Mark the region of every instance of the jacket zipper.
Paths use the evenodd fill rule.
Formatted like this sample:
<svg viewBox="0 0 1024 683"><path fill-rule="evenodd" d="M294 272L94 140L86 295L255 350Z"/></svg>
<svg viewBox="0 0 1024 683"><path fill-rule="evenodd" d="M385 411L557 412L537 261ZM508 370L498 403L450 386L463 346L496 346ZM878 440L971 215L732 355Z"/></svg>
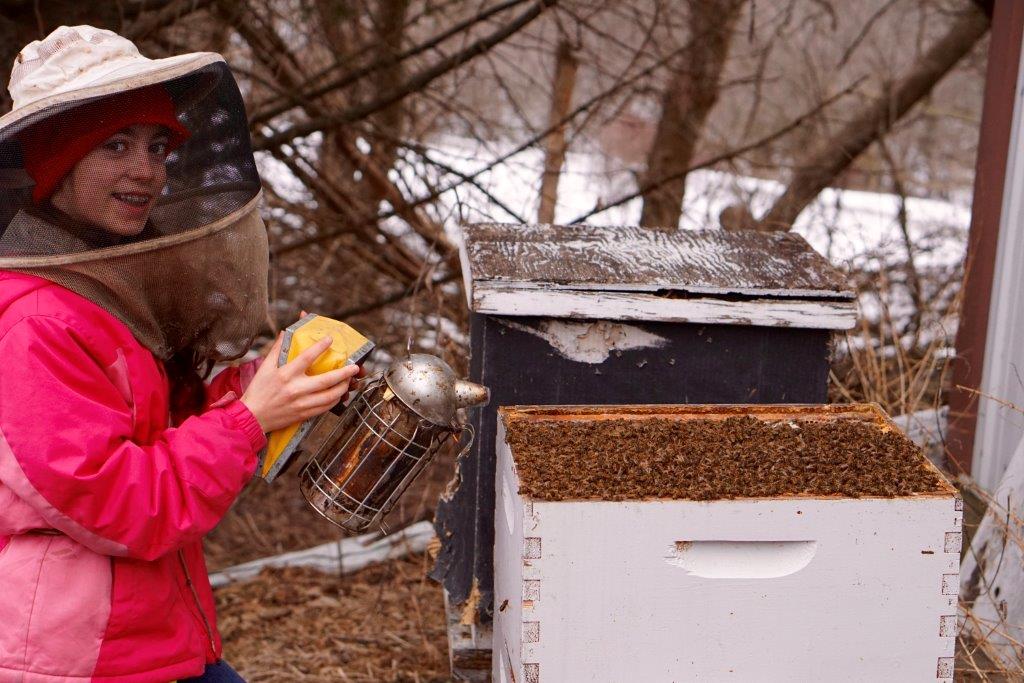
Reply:
<svg viewBox="0 0 1024 683"><path fill-rule="evenodd" d="M215 641L211 627L201 603L197 592L195 588L189 572L182 548L177 551L179 560L185 576L186 584L190 591L196 606L198 612L201 617L204 626L211 650L212 656L216 657L216 648Z"/></svg>

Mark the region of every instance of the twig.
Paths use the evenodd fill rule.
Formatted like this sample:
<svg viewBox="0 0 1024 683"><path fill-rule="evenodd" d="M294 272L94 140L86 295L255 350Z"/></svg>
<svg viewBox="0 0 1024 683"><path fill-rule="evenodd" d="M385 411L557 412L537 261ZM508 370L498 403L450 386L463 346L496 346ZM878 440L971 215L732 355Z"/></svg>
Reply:
<svg viewBox="0 0 1024 683"><path fill-rule="evenodd" d="M556 4L559 0L538 0L531 8L502 28L475 42L466 48L419 72L403 83L368 102L353 106L335 114L318 117L292 126L284 131L262 136L254 140L253 150L270 150L285 144L298 137L303 137L315 132L360 120L401 100L410 94L421 90L439 77L489 50L533 21L545 10Z"/></svg>
<svg viewBox="0 0 1024 683"><path fill-rule="evenodd" d="M263 123L296 106L301 106L304 101L314 99L336 90L344 88L376 72L389 67L434 48L443 42L456 35L462 34L476 24L486 20L497 14L522 3L527 0L507 0L479 13L475 16L455 24L449 29L415 46L395 55L387 55L363 67L358 68L295 96L286 93L287 102L273 102L265 104L250 117L250 124L254 126ZM310 82L318 80L338 66L333 64L329 69L324 70L310 78Z"/></svg>
<svg viewBox="0 0 1024 683"><path fill-rule="evenodd" d="M366 313L400 301L405 298L414 294L417 290L418 281L398 292L371 303L352 307L331 315L332 318L342 319ZM461 273L455 272L430 281L430 286L434 287L449 282L453 281L461 277Z"/></svg>
<svg viewBox="0 0 1024 683"><path fill-rule="evenodd" d="M146 38L155 32L174 23L185 16L205 8L212 4L215 0L175 0L164 4L158 9L153 9L142 13L122 30L122 35L131 40L137 42Z"/></svg>
<svg viewBox="0 0 1024 683"><path fill-rule="evenodd" d="M875 23L896 4L900 0L888 0L888 2L877 9L863 26L858 34L845 51L835 68L837 70L844 67L854 52L870 32Z"/></svg>
<svg viewBox="0 0 1024 683"><path fill-rule="evenodd" d="M1003 406L1011 409L1017 412L1024 414L1024 409L1017 405L1007 400L999 398L977 389L971 388L958 384L956 388L963 391L991 400Z"/></svg>
<svg viewBox="0 0 1024 683"><path fill-rule="evenodd" d="M681 171L669 174L643 185L636 190L609 203L601 203L586 213L575 218L571 223L581 223L593 216L647 194L667 183L701 169L708 168L732 158L761 147L785 135L793 130L837 100L854 90L866 77L862 76L841 91L824 100L778 129L750 143L708 158Z"/></svg>

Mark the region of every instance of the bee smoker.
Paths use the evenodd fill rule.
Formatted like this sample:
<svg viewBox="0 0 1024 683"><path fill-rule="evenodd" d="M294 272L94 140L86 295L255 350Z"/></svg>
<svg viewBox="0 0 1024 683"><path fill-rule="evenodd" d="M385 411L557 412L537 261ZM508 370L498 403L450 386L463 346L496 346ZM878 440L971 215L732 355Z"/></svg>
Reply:
<svg viewBox="0 0 1024 683"><path fill-rule="evenodd" d="M442 359L427 354L412 354L406 358L394 361L384 374L366 382L353 400L339 413L324 413L305 440L312 455L299 474L301 492L314 510L336 525L350 531L359 532L379 523L447 440L460 433L466 437L459 458L468 450L474 437L472 426L457 422L456 409L485 405L489 400L489 391L486 387L459 379Z"/></svg>

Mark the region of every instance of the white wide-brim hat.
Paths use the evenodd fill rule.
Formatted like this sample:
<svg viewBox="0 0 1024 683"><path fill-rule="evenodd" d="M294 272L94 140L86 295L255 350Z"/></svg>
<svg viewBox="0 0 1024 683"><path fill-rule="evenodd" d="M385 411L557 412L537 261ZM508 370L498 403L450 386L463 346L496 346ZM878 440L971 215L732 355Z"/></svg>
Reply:
<svg viewBox="0 0 1024 683"><path fill-rule="evenodd" d="M0 118L0 141L13 129L22 128L14 124L40 113L76 102L168 81L200 71L207 65L225 61L220 54L209 52L196 52L159 59L150 59L142 55L131 41L111 31L86 25L60 26L43 39L28 44L15 58L8 88L13 101L13 109Z"/></svg>

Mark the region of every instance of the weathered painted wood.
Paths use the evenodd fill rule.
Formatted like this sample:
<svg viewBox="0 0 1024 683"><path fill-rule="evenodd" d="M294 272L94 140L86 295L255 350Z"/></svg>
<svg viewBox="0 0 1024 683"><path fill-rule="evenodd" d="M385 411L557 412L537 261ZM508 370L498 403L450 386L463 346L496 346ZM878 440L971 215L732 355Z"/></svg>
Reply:
<svg viewBox="0 0 1024 683"><path fill-rule="evenodd" d="M957 622L957 594L961 513L954 492L894 499L790 498L709 501L539 501L520 495L514 457L501 432L497 436L496 609L493 636L495 682L612 681L952 681Z"/></svg>
<svg viewBox="0 0 1024 683"><path fill-rule="evenodd" d="M452 680L470 683L491 683L492 633L490 624L465 623L463 609L457 605L453 605L445 590L444 599L450 664Z"/></svg>
<svg viewBox="0 0 1024 683"><path fill-rule="evenodd" d="M1024 442L1020 443L1012 457L982 521L974 535L961 569L963 580L961 593L972 617L966 621L966 632L985 643L987 655L1002 662L1015 671L1024 657L1024 549Z"/></svg>
<svg viewBox="0 0 1024 683"><path fill-rule="evenodd" d="M476 283L472 292L471 309L478 313L515 316L524 315L579 319L606 319L640 321L681 322L843 330L852 329L856 323L856 310L852 302L843 300L810 300L791 298L728 300L708 297L690 298L677 298L647 294L603 291L577 291L557 289L515 289L496 286L492 283Z"/></svg>
<svg viewBox="0 0 1024 683"><path fill-rule="evenodd" d="M740 294L758 296L801 297L829 296L850 299L853 294L841 275L796 233L710 230L664 232L628 227L478 224L463 226L463 257L474 284L490 281L541 284L546 287L591 288L614 291L647 291L670 290L702 294Z"/></svg>

